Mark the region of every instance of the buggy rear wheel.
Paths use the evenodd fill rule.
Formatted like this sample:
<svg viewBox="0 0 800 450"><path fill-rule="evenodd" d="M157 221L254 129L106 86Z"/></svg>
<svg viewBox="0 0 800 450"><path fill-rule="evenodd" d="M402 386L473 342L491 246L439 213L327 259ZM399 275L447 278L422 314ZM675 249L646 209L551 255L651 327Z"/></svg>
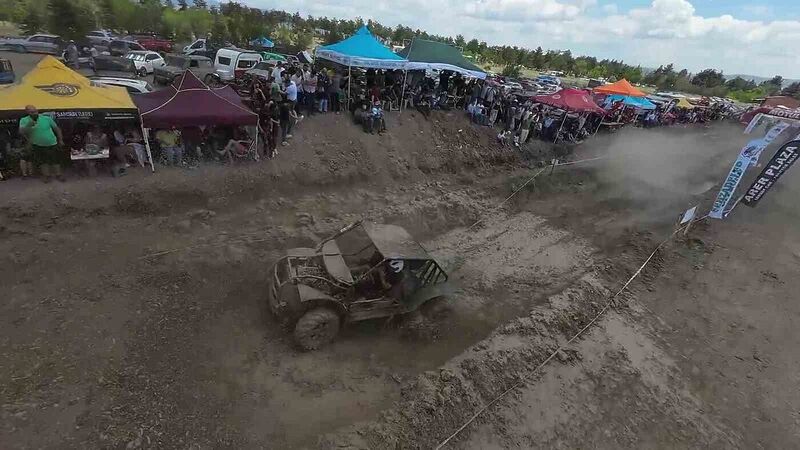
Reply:
<svg viewBox="0 0 800 450"><path fill-rule="evenodd" d="M305 350L316 350L329 343L335 338L338 333L340 325L340 318L336 311L325 307L319 307L307 311L296 323L294 331L294 337L299 346Z"/></svg>

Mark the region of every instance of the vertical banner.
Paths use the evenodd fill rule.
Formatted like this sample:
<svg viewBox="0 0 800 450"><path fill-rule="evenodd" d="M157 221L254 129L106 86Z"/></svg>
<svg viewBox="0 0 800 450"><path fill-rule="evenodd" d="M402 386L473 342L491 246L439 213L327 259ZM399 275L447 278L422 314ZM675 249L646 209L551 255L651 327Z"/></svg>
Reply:
<svg viewBox="0 0 800 450"><path fill-rule="evenodd" d="M750 156L751 158L751 166L755 167L762 152L785 130L791 125L787 122L780 122L771 128L763 138L759 140L757 144L752 148Z"/></svg>
<svg viewBox="0 0 800 450"><path fill-rule="evenodd" d="M709 213L709 217L717 219L723 219L723 213L727 205L732 197L751 161L749 155L745 155L745 151L749 147L745 147L738 157L728 175L723 183L722 187Z"/></svg>
<svg viewBox="0 0 800 450"><path fill-rule="evenodd" d="M779 149L746 192L742 200L744 204L754 208L763 197L786 171L795 163L800 155L800 140L794 140L789 142Z"/></svg>
<svg viewBox="0 0 800 450"><path fill-rule="evenodd" d="M708 216L717 219L723 219L725 209L733 196L747 169L751 165L755 166L760 155L780 134L791 125L785 122L780 122L771 128L763 138L752 140L741 151L731 170L726 178Z"/></svg>
<svg viewBox="0 0 800 450"><path fill-rule="evenodd" d="M745 129L744 133L746 134L750 134L757 124L759 123L763 116L763 113L758 113L749 123Z"/></svg>

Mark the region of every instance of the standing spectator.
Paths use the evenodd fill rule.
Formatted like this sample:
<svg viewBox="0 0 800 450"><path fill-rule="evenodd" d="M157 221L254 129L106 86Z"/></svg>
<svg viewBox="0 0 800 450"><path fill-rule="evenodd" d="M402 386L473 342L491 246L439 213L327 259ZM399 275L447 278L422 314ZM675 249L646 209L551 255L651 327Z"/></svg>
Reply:
<svg viewBox="0 0 800 450"><path fill-rule="evenodd" d="M304 100L308 115L310 116L314 114L316 96L318 80L316 69L313 69L307 77L305 77L303 89L304 93Z"/></svg>
<svg viewBox="0 0 800 450"><path fill-rule="evenodd" d="M329 96L328 91L331 83L325 71L321 69L318 73L317 91L316 95L319 103L319 112L323 113L328 111L329 101Z"/></svg>
<svg viewBox="0 0 800 450"><path fill-rule="evenodd" d="M451 72L447 70L442 70L439 77L439 93L447 93L449 88L449 83Z"/></svg>
<svg viewBox="0 0 800 450"><path fill-rule="evenodd" d="M299 109L300 105L303 104L304 98L304 85L305 73L301 70L297 70L291 77L291 81L295 84L296 88L296 97L293 105L297 111Z"/></svg>
<svg viewBox="0 0 800 450"><path fill-rule="evenodd" d="M292 108L296 110L298 99L298 87L293 77L290 79L287 75L286 80L287 80L286 95L286 100L291 103Z"/></svg>
<svg viewBox="0 0 800 450"><path fill-rule="evenodd" d="M468 104L470 104L474 103L480 98L481 94L481 83L475 81L472 83L471 96Z"/></svg>
<svg viewBox="0 0 800 450"><path fill-rule="evenodd" d="M270 87L270 100L276 104L280 103L283 99L283 96L287 93L281 83L282 77L273 77ZM296 87L295 89L295 97L296 95Z"/></svg>
<svg viewBox="0 0 800 450"><path fill-rule="evenodd" d="M20 134L25 137L30 145L34 161L38 161L45 183L50 182L53 175L60 181L64 181L60 164L60 150L63 145L63 136L61 130L50 116L40 116L36 107L29 105L25 108L27 115L20 120L19 127Z"/></svg>
<svg viewBox="0 0 800 450"><path fill-rule="evenodd" d="M79 52L76 44L74 40L70 40L65 49L64 54L64 58L68 66L69 67L76 70L79 68Z"/></svg>
<svg viewBox="0 0 800 450"><path fill-rule="evenodd" d="M343 78L341 72L338 70L336 70L331 78L328 89L328 93L331 110L338 114L340 113L340 102L339 97L342 91L341 88Z"/></svg>
<svg viewBox="0 0 800 450"><path fill-rule="evenodd" d="M291 102L287 101L282 103L280 109L280 124L282 132L282 145L284 146L288 145L287 140L291 138L292 126L293 126L292 119L292 113L294 113L294 106Z"/></svg>
<svg viewBox="0 0 800 450"><path fill-rule="evenodd" d="M279 61L273 69L271 73L271 75L274 80L281 80L284 70L282 63L282 62Z"/></svg>
<svg viewBox="0 0 800 450"><path fill-rule="evenodd" d="M268 158L273 158L278 155L278 151L277 147L279 140L281 140L281 103L271 102L269 122L270 120L270 133L268 141ZM290 104L289 108L293 110L293 106Z"/></svg>

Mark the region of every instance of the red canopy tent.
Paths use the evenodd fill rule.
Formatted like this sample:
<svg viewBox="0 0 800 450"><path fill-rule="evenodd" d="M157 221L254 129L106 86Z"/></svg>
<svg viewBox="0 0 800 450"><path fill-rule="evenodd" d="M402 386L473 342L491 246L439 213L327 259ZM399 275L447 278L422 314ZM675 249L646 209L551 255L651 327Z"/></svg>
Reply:
<svg viewBox="0 0 800 450"><path fill-rule="evenodd" d="M616 94L634 97L645 97L646 94L629 83L625 78L614 83L609 84L594 88L594 93L611 94Z"/></svg>
<svg viewBox="0 0 800 450"><path fill-rule="evenodd" d="M605 111L601 107L596 104L588 93L582 90L572 89L564 89L553 94L537 96L533 97L533 101L569 111L582 112L590 112L604 115Z"/></svg>
<svg viewBox="0 0 800 450"><path fill-rule="evenodd" d="M134 101L139 109L143 124L145 128L160 128L206 126L245 126L258 124L258 115L246 107L237 93L229 86L219 89L211 89L200 80L190 71L186 71L175 85L163 90L133 97Z"/></svg>

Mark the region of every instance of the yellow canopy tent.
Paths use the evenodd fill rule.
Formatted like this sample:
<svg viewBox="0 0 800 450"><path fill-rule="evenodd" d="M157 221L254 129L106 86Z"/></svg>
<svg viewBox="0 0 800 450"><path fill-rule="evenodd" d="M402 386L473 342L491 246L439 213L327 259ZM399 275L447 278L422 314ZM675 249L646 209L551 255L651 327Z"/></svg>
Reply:
<svg viewBox="0 0 800 450"><path fill-rule="evenodd" d="M696 107L690 103L686 98L680 98L675 105L675 107L679 108L688 109L693 109Z"/></svg>
<svg viewBox="0 0 800 450"><path fill-rule="evenodd" d="M20 83L0 90L0 116L4 118L11 116L24 114L25 105L33 105L43 112L57 112L54 117L59 118L78 117L74 115L61 113L67 111L90 111L95 110L106 111L127 112L127 118L137 118L138 110L125 89L120 87L110 87L95 85L88 79L70 69L53 57L47 55L33 70L23 77ZM95 118L92 113L82 117Z"/></svg>
<svg viewBox="0 0 800 450"><path fill-rule="evenodd" d="M131 121L141 128L138 110L126 89L120 87L102 86L94 84L88 79L72 70L56 59L46 55L35 68L21 79L20 83L0 89L0 125L16 125L19 119L25 115L25 107L32 104L42 113L49 113L57 122L70 121L84 121L96 123L107 121ZM152 165L152 159L149 146L145 140L148 157Z"/></svg>

